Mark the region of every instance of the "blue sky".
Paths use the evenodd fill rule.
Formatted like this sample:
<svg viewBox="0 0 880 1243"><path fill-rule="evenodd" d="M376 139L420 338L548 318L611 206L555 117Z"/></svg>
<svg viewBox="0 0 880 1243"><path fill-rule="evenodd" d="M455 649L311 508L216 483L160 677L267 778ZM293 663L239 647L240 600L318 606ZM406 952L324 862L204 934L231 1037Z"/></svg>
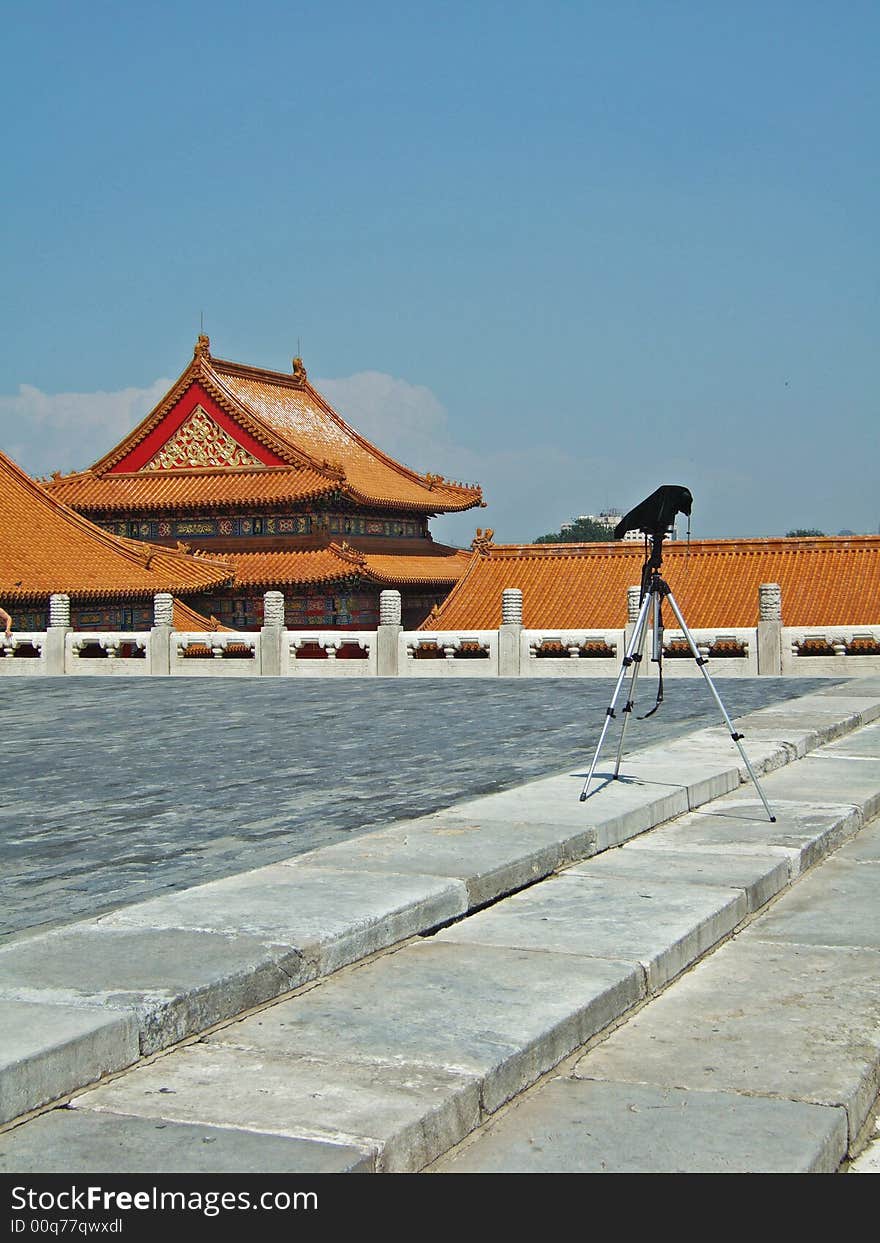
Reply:
<svg viewBox="0 0 880 1243"><path fill-rule="evenodd" d="M878 152L880 9L875 3L567 3L327 4L49 3L6 7L2 56L4 207L0 341L0 447L33 472L88 466L139 419L188 361L202 315L216 355L285 370L300 343L309 374L351 422L410 465L483 484L489 508L435 523L436 536L466 543L477 525L494 527L498 541L529 540L577 514L633 505L661 483L684 483L694 492L694 536L780 535L792 526L878 531Z"/></svg>

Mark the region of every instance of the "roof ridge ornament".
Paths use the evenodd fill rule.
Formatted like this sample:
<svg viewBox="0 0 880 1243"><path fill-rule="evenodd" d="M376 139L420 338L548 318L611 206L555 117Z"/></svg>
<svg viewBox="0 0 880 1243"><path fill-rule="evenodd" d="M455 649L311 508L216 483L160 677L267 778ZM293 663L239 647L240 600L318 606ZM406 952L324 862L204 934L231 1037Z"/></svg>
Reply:
<svg viewBox="0 0 880 1243"><path fill-rule="evenodd" d="M207 334L200 333L197 340L193 353L194 359L205 358L210 358L210 340Z"/></svg>
<svg viewBox="0 0 880 1243"><path fill-rule="evenodd" d="M475 536L471 543L471 547L473 551L482 556L487 556L493 546L494 529L490 528L483 529L477 528Z"/></svg>
<svg viewBox="0 0 880 1243"><path fill-rule="evenodd" d="M301 357L297 356L292 359L292 368L293 376L298 380L303 381L307 381L307 373Z"/></svg>

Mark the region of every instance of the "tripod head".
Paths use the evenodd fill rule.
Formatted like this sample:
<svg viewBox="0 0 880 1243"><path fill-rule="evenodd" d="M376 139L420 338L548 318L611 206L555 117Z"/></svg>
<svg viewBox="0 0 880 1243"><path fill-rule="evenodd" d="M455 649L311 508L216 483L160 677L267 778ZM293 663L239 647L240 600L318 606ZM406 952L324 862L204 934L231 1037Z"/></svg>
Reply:
<svg viewBox="0 0 880 1243"><path fill-rule="evenodd" d="M658 577L662 562L662 543L674 523L675 515L680 512L690 517L693 500L691 492L685 487L678 485L663 485L624 516L614 529L615 539L621 539L629 530L641 530L652 542L650 557L646 557L642 572L641 595L643 599L653 578Z"/></svg>
<svg viewBox="0 0 880 1243"><path fill-rule="evenodd" d="M692 509L693 497L688 488L678 485L663 485L626 514L614 529L614 539L622 539L629 530L640 530L647 536L654 537L655 543L662 540L674 523L676 513L680 512L689 517Z"/></svg>

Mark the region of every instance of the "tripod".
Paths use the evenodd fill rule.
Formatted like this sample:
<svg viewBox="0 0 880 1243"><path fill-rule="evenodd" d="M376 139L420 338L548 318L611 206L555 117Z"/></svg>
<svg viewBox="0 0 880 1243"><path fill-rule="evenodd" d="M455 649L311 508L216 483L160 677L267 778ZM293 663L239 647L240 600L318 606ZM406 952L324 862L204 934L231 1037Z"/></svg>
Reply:
<svg viewBox="0 0 880 1243"><path fill-rule="evenodd" d="M652 617L652 659L658 663L660 679L656 709L662 701L663 692L662 673L662 602L667 598L694 658L715 700L771 822L776 821L741 743L742 735L736 731L717 691L705 668L707 661L700 653L669 587L660 574L662 563L662 545L665 529L645 532L652 537L652 550L642 569L640 609L614 690L591 766L580 796L580 801L585 801L611 720L615 717L615 706L628 670L632 669L628 700L622 709L623 718L613 777L618 779L627 725L635 704L636 685L645 648L649 612Z"/></svg>

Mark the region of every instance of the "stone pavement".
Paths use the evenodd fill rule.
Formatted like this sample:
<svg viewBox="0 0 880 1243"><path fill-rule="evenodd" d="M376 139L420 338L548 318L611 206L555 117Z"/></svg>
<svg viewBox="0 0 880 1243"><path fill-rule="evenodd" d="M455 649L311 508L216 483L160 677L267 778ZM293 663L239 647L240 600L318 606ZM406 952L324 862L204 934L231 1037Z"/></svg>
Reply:
<svg viewBox="0 0 880 1243"><path fill-rule="evenodd" d="M504 789L582 762L600 727L614 682L604 680L492 681L331 680L70 677L0 680L2 803L0 810L0 941L61 921L88 917L153 896L275 862L494 790ZM719 721L717 709L702 682L676 686L655 718L633 723L627 738L632 747L643 747ZM728 712L736 716L829 684L819 679L719 679ZM646 685L640 701L652 703L652 691Z"/></svg>
<svg viewBox="0 0 880 1243"><path fill-rule="evenodd" d="M64 1095L67 1107L43 1110L0 1135L0 1171L162 1171L816 1170L837 1170L868 1133L880 1079L880 938L874 898L880 854L880 681L864 679L758 710L736 720L777 818L770 824L726 732L714 726L628 757L620 782L606 784L582 805L583 767L493 794L252 871L160 897L11 944L0 952L2 1117L12 1119Z"/></svg>

